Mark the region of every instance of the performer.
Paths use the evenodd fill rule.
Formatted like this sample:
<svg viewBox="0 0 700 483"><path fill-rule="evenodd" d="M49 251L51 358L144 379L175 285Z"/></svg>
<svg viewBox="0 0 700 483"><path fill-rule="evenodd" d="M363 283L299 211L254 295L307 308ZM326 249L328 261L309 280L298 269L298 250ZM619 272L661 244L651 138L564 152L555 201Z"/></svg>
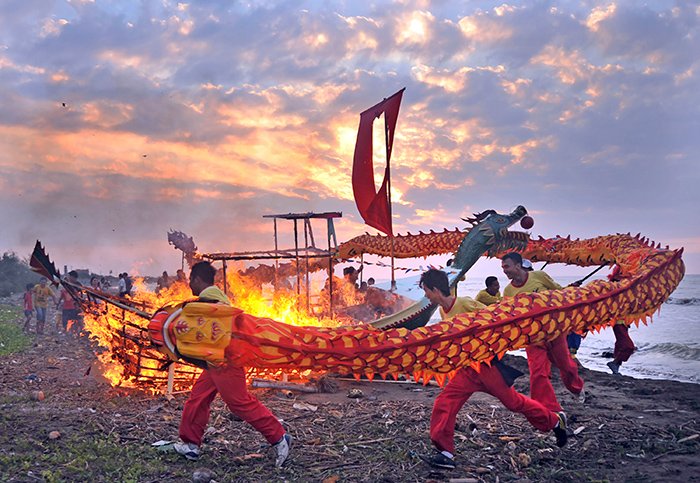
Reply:
<svg viewBox="0 0 700 483"><path fill-rule="evenodd" d="M583 336L574 332L572 332L567 335L567 346L569 350L570 354L573 359L576 359L576 355L581 344Z"/></svg>
<svg viewBox="0 0 700 483"><path fill-rule="evenodd" d="M584 382L578 374L577 365L571 357L567 346L566 335L563 334L553 341L527 346L526 351L530 375L530 397L540 402L547 408L556 412L561 411L561 407L556 398L550 379L549 371L551 362L559 369L562 380L567 389L576 396L582 405L585 401ZM541 292L548 290L559 290L563 288L543 271L526 271L522 265L523 260L520 254L516 252L509 252L501 258L503 271L511 282L504 290L504 297L512 297L521 293Z"/></svg>
<svg viewBox="0 0 700 483"><path fill-rule="evenodd" d="M629 327L624 320L618 320L613 327L613 331L615 336L615 343L613 355L613 361L608 362L607 365L611 370L613 374L620 374L619 370L622 363L628 361L630 357L636 349L634 344L629 335ZM610 275L608 275L608 279L613 282L619 281L622 279L620 266L616 265Z"/></svg>
<svg viewBox="0 0 700 483"><path fill-rule="evenodd" d="M432 466L447 469L455 469L454 456L454 431L457 414L474 392L480 391L496 397L505 407L511 411L523 414L534 427L543 431L554 431L557 446L562 447L567 443L566 418L564 412L556 413L546 408L538 402L520 394L512 388L513 380L523 374L494 359L490 364L482 363L479 372L470 367L459 369L435 400L431 418L430 437L437 450L434 455L422 458ZM439 270L431 269L423 273L420 283L425 292L425 296L433 303L438 304L442 320L448 320L459 314L473 312L486 307L482 304L468 297L457 298L450 295L447 274Z"/></svg>
<svg viewBox="0 0 700 483"><path fill-rule="evenodd" d="M276 451L276 466L280 467L288 457L291 442L291 438L285 431L281 424L264 405L247 391L244 368L230 363L226 363L219 367L206 366L193 387L189 398L184 407L179 430L180 441L174 444L175 451L191 460L198 459L203 436L210 414L210 405L218 392L231 412L251 425L263 435ZM193 294L201 301L231 305L227 296L214 283L216 269L208 262L199 262L192 267L189 284ZM199 364L205 361L191 361Z"/></svg>
<svg viewBox="0 0 700 483"><path fill-rule="evenodd" d="M493 276L490 276L485 279L486 288L480 291L477 295L475 299L479 302L485 305L490 305L499 301L503 298L500 292L500 285L497 277Z"/></svg>

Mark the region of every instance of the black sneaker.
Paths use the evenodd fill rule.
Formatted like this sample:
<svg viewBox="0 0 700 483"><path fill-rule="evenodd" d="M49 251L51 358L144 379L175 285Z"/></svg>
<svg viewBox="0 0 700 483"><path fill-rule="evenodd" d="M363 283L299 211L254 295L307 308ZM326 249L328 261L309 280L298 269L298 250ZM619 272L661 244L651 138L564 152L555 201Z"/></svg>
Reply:
<svg viewBox="0 0 700 483"><path fill-rule="evenodd" d="M567 429L567 425L566 416L564 412L558 412L560 413L555 413L558 417L559 421L552 431L554 432L556 439L556 443L558 447L563 447L566 445L568 438Z"/></svg>
<svg viewBox="0 0 700 483"><path fill-rule="evenodd" d="M421 459L430 465L437 468L446 469L456 469L456 466L453 459L448 457L441 453L436 453L430 456L420 455Z"/></svg>

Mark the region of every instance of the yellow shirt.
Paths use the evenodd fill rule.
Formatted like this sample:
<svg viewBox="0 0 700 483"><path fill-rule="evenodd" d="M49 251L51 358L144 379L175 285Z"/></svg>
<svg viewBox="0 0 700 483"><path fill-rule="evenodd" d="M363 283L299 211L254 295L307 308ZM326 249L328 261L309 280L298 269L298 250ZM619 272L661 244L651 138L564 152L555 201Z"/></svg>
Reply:
<svg viewBox="0 0 700 483"><path fill-rule="evenodd" d="M452 306L446 314L441 306L439 310L442 320L447 320L451 319L457 315L467 313L475 312L486 307L487 306L469 297L459 297L454 299Z"/></svg>
<svg viewBox="0 0 700 483"><path fill-rule="evenodd" d="M520 286L514 286L512 281L504 290L504 297L511 297L521 293L533 293L542 292L548 290L557 290L562 289L562 286L555 282L549 275L542 271L530 271L524 284Z"/></svg>
<svg viewBox="0 0 700 483"><path fill-rule="evenodd" d="M475 300L485 305L490 305L495 303L503 299L499 290L496 295L492 295L488 293L486 289L484 289L479 292L475 298Z"/></svg>
<svg viewBox="0 0 700 483"><path fill-rule="evenodd" d="M55 297L55 294L51 288L47 285L43 287L40 285L36 285L33 290L34 292L34 305L40 307L47 308L47 301L49 297Z"/></svg>
<svg viewBox="0 0 700 483"><path fill-rule="evenodd" d="M215 300L230 306L231 304L228 298L224 292L216 286L210 286L201 291L199 298L202 299L208 299Z"/></svg>

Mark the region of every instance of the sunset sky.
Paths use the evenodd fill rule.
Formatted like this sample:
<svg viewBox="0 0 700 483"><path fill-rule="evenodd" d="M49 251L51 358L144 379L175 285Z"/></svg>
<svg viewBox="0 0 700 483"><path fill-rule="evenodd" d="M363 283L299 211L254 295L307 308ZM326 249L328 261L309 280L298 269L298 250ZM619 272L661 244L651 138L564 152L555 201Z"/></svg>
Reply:
<svg viewBox="0 0 700 483"><path fill-rule="evenodd" d="M272 221L262 215L296 212L341 211L344 217L336 222L339 242L373 229L363 224L354 202L351 181L353 152L360 112L405 87L392 158L393 217L395 233L464 228L461 218L490 208L505 213L523 204L536 220L532 235L587 238L621 232L639 233L673 248L685 247L687 273L700 273L700 9L695 2L494 2L400 1L272 1L226 2L7 0L0 3L0 251L27 257L38 238L59 267L86 268L99 273L130 271L150 276L180 267L180 254L166 241L169 228L191 235L202 252L258 250L273 248ZM279 228L291 234L291 223ZM326 235L318 224L317 239ZM279 244L291 246L290 236Z"/></svg>

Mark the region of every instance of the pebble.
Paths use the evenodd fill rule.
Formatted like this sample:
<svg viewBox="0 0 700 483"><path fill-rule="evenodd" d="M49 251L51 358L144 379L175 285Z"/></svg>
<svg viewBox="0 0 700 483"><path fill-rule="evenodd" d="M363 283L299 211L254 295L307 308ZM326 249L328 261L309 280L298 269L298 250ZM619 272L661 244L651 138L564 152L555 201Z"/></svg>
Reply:
<svg viewBox="0 0 700 483"><path fill-rule="evenodd" d="M194 471L192 478L192 483L208 483L212 480L213 474L211 470L207 468L201 468Z"/></svg>

